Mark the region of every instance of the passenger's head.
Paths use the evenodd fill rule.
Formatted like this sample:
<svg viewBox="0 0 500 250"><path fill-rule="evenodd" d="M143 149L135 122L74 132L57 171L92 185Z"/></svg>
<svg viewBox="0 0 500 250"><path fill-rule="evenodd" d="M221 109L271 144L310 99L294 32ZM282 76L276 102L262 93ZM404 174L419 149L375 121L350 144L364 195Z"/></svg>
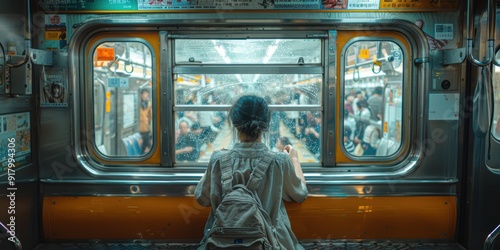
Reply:
<svg viewBox="0 0 500 250"><path fill-rule="evenodd" d="M365 99L363 97L363 93L362 92L358 90L357 92L356 90L356 94L355 94L357 99L360 100Z"/></svg>
<svg viewBox="0 0 500 250"><path fill-rule="evenodd" d="M261 138L262 133L268 131L270 122L270 113L266 101L261 97L253 95L246 95L240 97L235 103L229 113L230 120L238 132L241 140L247 142L254 142Z"/></svg>
<svg viewBox="0 0 500 250"><path fill-rule="evenodd" d="M354 99L354 96L350 95L348 95L346 99L346 103L351 103L351 105Z"/></svg>
<svg viewBox="0 0 500 250"><path fill-rule="evenodd" d="M321 114L319 112L316 112L312 113L313 118L315 123L317 124L321 124Z"/></svg>
<svg viewBox="0 0 500 250"><path fill-rule="evenodd" d="M382 95L383 91L383 88L379 86L374 89L374 94L381 95Z"/></svg>
<svg viewBox="0 0 500 250"><path fill-rule="evenodd" d="M356 104L359 110L360 109L367 108L368 106L368 104L366 100L359 100Z"/></svg>
<svg viewBox="0 0 500 250"><path fill-rule="evenodd" d="M347 120L349 117L351 113L350 114L349 110L345 109L344 112L344 117L343 115L344 120Z"/></svg>
<svg viewBox="0 0 500 250"><path fill-rule="evenodd" d="M283 137L279 137L276 143L276 147L279 151L283 151L284 147L288 145L291 145L291 143L289 139L287 138L289 137L281 136Z"/></svg>
<svg viewBox="0 0 500 250"><path fill-rule="evenodd" d="M350 139L352 132L351 128L346 126L344 128L344 141L346 141L350 140Z"/></svg>
<svg viewBox="0 0 500 250"><path fill-rule="evenodd" d="M149 100L149 90L144 88L144 89L141 90L141 97L142 101L146 101Z"/></svg>
<svg viewBox="0 0 500 250"><path fill-rule="evenodd" d="M187 122L185 121L180 121L179 124L180 134L184 135L188 134L189 130L189 126Z"/></svg>

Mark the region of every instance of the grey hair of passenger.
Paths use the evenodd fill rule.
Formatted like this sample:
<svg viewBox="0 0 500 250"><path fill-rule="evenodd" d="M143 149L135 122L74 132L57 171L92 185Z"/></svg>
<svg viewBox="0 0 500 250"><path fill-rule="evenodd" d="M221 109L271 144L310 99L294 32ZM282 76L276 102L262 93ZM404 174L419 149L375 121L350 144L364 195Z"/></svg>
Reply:
<svg viewBox="0 0 500 250"><path fill-rule="evenodd" d="M244 95L239 98L233 105L229 113L229 119L236 130L254 140L258 139L263 133L268 131L270 123L271 118L271 114L267 103L262 97L255 95Z"/></svg>

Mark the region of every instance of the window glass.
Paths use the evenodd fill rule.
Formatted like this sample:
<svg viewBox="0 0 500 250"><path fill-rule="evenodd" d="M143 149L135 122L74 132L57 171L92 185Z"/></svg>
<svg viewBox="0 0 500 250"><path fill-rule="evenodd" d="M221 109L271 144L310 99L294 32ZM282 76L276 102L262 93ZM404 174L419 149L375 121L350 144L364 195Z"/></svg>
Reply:
<svg viewBox="0 0 500 250"><path fill-rule="evenodd" d="M95 146L103 156L126 156L135 157L145 155L150 151L153 144L152 125L154 110L152 103L152 58L150 49L142 42L106 42L98 45L95 49L93 55L93 106L94 137Z"/></svg>
<svg viewBox="0 0 500 250"><path fill-rule="evenodd" d="M228 39L177 39L175 42L175 61L177 64L184 63L221 64L319 64L321 61L321 39L240 39L236 40Z"/></svg>
<svg viewBox="0 0 500 250"><path fill-rule="evenodd" d="M494 105L492 128L492 134L496 139L500 140L500 67L495 65L494 68L493 83ZM497 51L496 58L497 61L500 61L500 52Z"/></svg>
<svg viewBox="0 0 500 250"><path fill-rule="evenodd" d="M231 106L239 96L246 94L254 94L263 97L271 105L272 117L270 128L264 139L270 149L278 151L282 148L278 143L278 138L283 137L299 150L299 160L307 162L317 162L320 158L321 101L322 79L321 74L309 74L305 75L293 74L223 74L189 75L183 74L174 76L175 96L175 103L179 111L175 113L176 119L176 134L186 134L188 130L192 135L182 137L181 144L176 143L176 156L181 148L185 148L183 144L187 141L196 146L192 147L196 153L192 153L187 157L176 157L178 161L208 161L213 150L223 148L230 148L236 139L228 122L227 114ZM190 106L197 105L203 109L199 110L185 109ZM188 148L180 151L184 152L192 149ZM306 110L300 109L307 106ZM180 126L182 120L184 124ZM185 139L191 137L195 139Z"/></svg>
<svg viewBox="0 0 500 250"><path fill-rule="evenodd" d="M232 139L232 134L227 119L228 111L185 111L183 112L175 112L175 150L176 162L197 161L208 162L213 151L219 149L226 148L230 148L234 142Z"/></svg>
<svg viewBox="0 0 500 250"><path fill-rule="evenodd" d="M321 94L322 78L321 74L220 74L194 75L180 74L174 76L175 94L175 101L176 105L205 105L211 102L222 105L232 105L236 100L236 98L244 94L254 94L265 95L276 100L272 104L285 105L320 105L321 101Z"/></svg>
<svg viewBox="0 0 500 250"><path fill-rule="evenodd" d="M280 137L286 137L299 151L299 159L304 162L318 162L320 158L320 138L323 76L321 63L322 39L175 39L173 43L175 55L175 64L173 72L183 72L173 75L175 114L175 130L178 138L183 139L176 142L176 162L191 161L207 162L214 149L231 148L236 139L236 133L229 124L227 115L233 103L242 95L251 94L263 97L271 105L272 119L270 131L264 134L264 141L273 151L279 151L282 146L278 143ZM273 72L269 72L266 64L274 64ZM248 66L250 74L242 65ZM208 67L203 66L207 64L215 64ZM211 73L190 73L193 72L205 72ZM193 145L187 147L183 144Z"/></svg>
<svg viewBox="0 0 500 250"><path fill-rule="evenodd" d="M403 109L403 54L400 46L393 42L387 41L358 41L350 44L345 53L344 97L343 132L344 149L352 156L369 157L383 157L395 154L401 144Z"/></svg>
<svg viewBox="0 0 500 250"><path fill-rule="evenodd" d="M236 140L236 132L229 123L227 111L181 111L175 113L175 148L176 162L188 162L193 161L208 162L213 151L219 149L232 147ZM318 111L306 111L302 112L292 111L273 111L271 114L271 121L269 131L264 134L264 141L268 147L275 152L282 151L284 146L290 144L297 149L300 162L319 162L321 154L321 131L322 117ZM290 116L291 112L297 113L297 119ZM196 121L191 118L196 116Z"/></svg>
<svg viewBox="0 0 500 250"><path fill-rule="evenodd" d="M184 135L188 130L196 141L193 155L186 158L177 156L177 161L209 161L212 149L230 148L235 139L232 131L227 121L227 112L239 96L246 94L253 94L261 96L266 99L271 106L272 116L269 133L266 133L264 139L270 149L277 151L282 147L278 143L278 138L287 137L289 142L296 147L299 152L299 160L309 162L318 162L320 157L320 137L321 118L315 119L314 116L321 117L321 96L322 76L318 74L301 75L297 74L224 74L190 75L183 74L174 76L175 96L175 102L179 111L175 113L176 117L176 134L180 134L184 127ZM187 106L197 105L204 110L182 109ZM176 155L184 146L176 142ZM188 148L181 151L192 150ZM182 126L179 121L184 121ZM181 139L181 144L186 142ZM192 138L185 141L193 141Z"/></svg>

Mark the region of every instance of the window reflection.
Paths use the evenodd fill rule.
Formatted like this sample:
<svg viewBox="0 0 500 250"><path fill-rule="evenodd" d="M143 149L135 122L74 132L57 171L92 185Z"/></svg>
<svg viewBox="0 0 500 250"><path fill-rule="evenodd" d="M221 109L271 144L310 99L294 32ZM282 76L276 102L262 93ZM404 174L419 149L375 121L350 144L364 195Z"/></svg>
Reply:
<svg viewBox="0 0 500 250"><path fill-rule="evenodd" d="M387 41L359 41L350 45L346 52L344 87L345 92L343 121L343 143L345 151L354 156L389 156L395 153L399 148L401 143L402 107L403 95L402 82L403 78L402 51L398 44Z"/></svg>

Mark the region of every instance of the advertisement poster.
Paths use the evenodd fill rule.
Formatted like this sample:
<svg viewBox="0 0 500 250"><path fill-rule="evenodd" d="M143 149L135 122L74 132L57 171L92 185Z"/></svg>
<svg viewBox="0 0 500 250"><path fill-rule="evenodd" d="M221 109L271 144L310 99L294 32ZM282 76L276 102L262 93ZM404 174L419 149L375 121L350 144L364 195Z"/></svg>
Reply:
<svg viewBox="0 0 500 250"><path fill-rule="evenodd" d="M60 68L50 68L48 69L43 69L40 78L40 87L41 91L40 106L43 107L68 107L68 95L67 90L68 86L66 78L64 69Z"/></svg>
<svg viewBox="0 0 500 250"><path fill-rule="evenodd" d="M137 10L137 0L42 0L42 5L45 10L50 10L51 12L72 11L93 11L97 10L101 11L110 10ZM152 0L148 2L153 2Z"/></svg>
<svg viewBox="0 0 500 250"><path fill-rule="evenodd" d="M410 11L433 10L454 10L457 8L458 0L365 0L42 0L44 9L56 13L80 11L84 12L103 11L119 11L132 12L182 10L372 10Z"/></svg>
<svg viewBox="0 0 500 250"><path fill-rule="evenodd" d="M68 37L66 23L66 15L56 14L45 15L45 48L48 50L57 50L66 49L68 42Z"/></svg>
<svg viewBox="0 0 500 250"><path fill-rule="evenodd" d="M0 115L0 164L2 172L7 171L8 159L13 157L16 166L21 166L30 162L31 145L30 128L30 119L29 112L25 112L21 113Z"/></svg>

